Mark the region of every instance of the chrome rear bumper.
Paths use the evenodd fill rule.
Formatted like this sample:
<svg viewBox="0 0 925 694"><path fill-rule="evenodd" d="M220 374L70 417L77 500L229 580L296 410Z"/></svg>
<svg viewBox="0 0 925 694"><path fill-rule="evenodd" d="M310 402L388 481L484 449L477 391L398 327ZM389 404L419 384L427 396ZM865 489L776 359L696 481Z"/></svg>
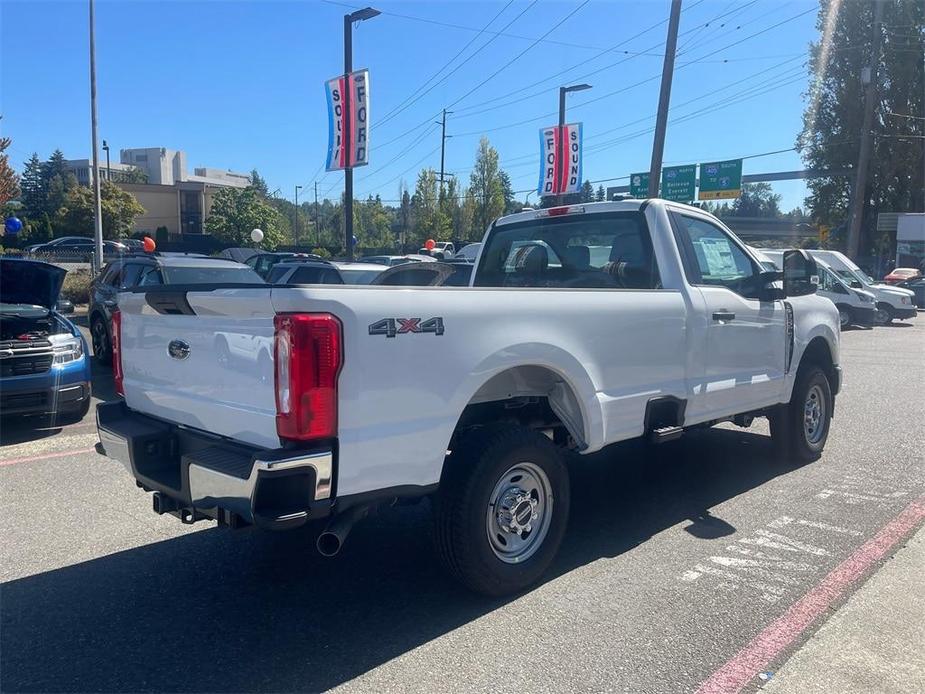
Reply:
<svg viewBox="0 0 925 694"><path fill-rule="evenodd" d="M308 450L254 448L165 422L129 410L122 401L99 404L97 411L97 424L100 440L98 452L123 464L141 488L156 493L155 510L159 513L169 512L188 522L204 516L235 524L242 521L274 529L291 528L330 514L333 497L334 453L333 446Z"/></svg>

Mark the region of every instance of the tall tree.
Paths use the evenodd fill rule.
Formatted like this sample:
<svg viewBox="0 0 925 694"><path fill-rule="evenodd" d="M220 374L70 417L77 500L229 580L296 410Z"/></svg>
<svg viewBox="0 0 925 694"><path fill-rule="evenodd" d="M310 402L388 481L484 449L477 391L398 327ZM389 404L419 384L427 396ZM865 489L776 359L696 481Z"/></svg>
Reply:
<svg viewBox="0 0 925 694"><path fill-rule="evenodd" d="M8 155L5 153L11 143L11 139L6 137L0 137L0 209L8 202L19 197L20 191L19 178L15 172L9 164Z"/></svg>
<svg viewBox="0 0 925 694"><path fill-rule="evenodd" d="M501 173L499 169L499 158L498 153L490 144L488 139L483 136L480 141L474 168L470 176L470 188L476 204L473 216L473 223L476 229L486 229L493 220L503 214L505 207L505 201Z"/></svg>
<svg viewBox="0 0 925 694"><path fill-rule="evenodd" d="M33 153L30 159L26 161L20 184L22 191L21 200L24 206L24 214L32 220L38 219L45 210L45 195L42 163L37 154Z"/></svg>
<svg viewBox="0 0 925 694"><path fill-rule="evenodd" d="M499 175L501 182L501 186L504 203L504 214L509 214L521 210L521 205L516 201L514 192L510 177L504 170L500 170Z"/></svg>
<svg viewBox="0 0 925 694"><path fill-rule="evenodd" d="M41 170L42 182L42 187L45 198L42 211L52 216L58 215L60 210L67 203L70 192L79 186L76 177L68 167L63 154L60 149L56 149L48 160L42 164Z"/></svg>
<svg viewBox="0 0 925 694"><path fill-rule="evenodd" d="M145 211L132 194L104 179L101 183L101 205L103 234L104 238L112 240L127 237L131 232L135 218ZM84 186L75 186L66 193L65 202L57 212L57 228L68 234L90 236L94 228L95 204L93 190ZM60 180L60 176L56 176L54 180Z"/></svg>
<svg viewBox="0 0 925 694"><path fill-rule="evenodd" d="M595 194L593 186L589 180L585 180L581 188L580 195L580 202L593 202Z"/></svg>
<svg viewBox="0 0 925 694"><path fill-rule="evenodd" d="M412 237L415 243L420 243L431 238L438 241L450 240L450 220L440 207L438 198L437 177L436 172L430 167L419 172L418 178L412 202L414 213L414 224Z"/></svg>
<svg viewBox="0 0 925 694"><path fill-rule="evenodd" d="M779 206L782 196L774 193L771 184L764 182L742 185L740 197L733 202L731 210L732 216L756 218L776 218L782 216Z"/></svg>
<svg viewBox="0 0 925 694"><path fill-rule="evenodd" d="M606 191L603 185L604 184L600 184L596 192L595 200L599 202L606 200Z"/></svg>
<svg viewBox="0 0 925 694"><path fill-rule="evenodd" d="M261 176L256 168L253 168L250 174L250 186L256 190L258 194L265 198L268 197L268 187L265 179Z"/></svg>
<svg viewBox="0 0 925 694"><path fill-rule="evenodd" d="M412 228L412 198L403 180L400 185L400 206L398 216L400 234L399 239L402 252L405 252L405 247L408 242L410 233Z"/></svg>
<svg viewBox="0 0 925 694"><path fill-rule="evenodd" d="M223 188L217 192L213 198L210 215L206 223L206 231L221 241L234 246L249 246L252 242L250 238L251 231L255 228L260 228L264 233L263 247L273 249L284 240L284 220L278 211L259 196L252 187L242 189L232 188Z"/></svg>
<svg viewBox="0 0 925 694"><path fill-rule="evenodd" d="M810 64L816 79L805 96L804 127L797 141L808 169L851 171L851 176L833 176L807 181L810 194L806 201L813 221L835 227L845 222L859 149L863 115L864 88L861 82L862 70L874 62L872 34L874 3L860 0L821 0L817 23L821 39L810 46ZM867 206L862 226L862 249L871 249L878 212L925 212L925 172L922 165L925 142L925 72L922 68L922 56L925 52L925 5L919 0L881 0L884 4L881 51L876 60L876 102L867 190L863 192Z"/></svg>

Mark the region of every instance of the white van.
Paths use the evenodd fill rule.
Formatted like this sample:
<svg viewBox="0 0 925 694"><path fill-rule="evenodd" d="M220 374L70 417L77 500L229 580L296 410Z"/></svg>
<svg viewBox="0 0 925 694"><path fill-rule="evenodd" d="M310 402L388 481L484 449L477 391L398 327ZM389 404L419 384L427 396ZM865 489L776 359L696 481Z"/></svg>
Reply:
<svg viewBox="0 0 925 694"><path fill-rule="evenodd" d="M865 327L874 327L876 315L876 300L874 294L863 289L850 287L823 259L814 256L819 272L819 283L816 294L832 300L839 312L840 325L842 330L851 325ZM775 269L782 269L784 250L755 249L762 261L765 257L769 263L773 263Z"/></svg>
<svg viewBox="0 0 925 694"><path fill-rule="evenodd" d="M912 291L898 287L894 287L874 280L841 252L830 250L809 250L814 259L823 261L852 288L864 290L873 294L876 301L876 324L887 324L896 319L905 320L916 317L917 312Z"/></svg>

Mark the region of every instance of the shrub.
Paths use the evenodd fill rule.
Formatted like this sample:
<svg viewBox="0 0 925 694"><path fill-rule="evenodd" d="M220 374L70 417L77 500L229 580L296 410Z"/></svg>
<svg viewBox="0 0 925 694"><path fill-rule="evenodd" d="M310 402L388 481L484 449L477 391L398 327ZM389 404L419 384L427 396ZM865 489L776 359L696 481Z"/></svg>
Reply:
<svg viewBox="0 0 925 694"><path fill-rule="evenodd" d="M326 248L320 247L316 247L311 250L311 253L320 257L325 258L330 258L331 254Z"/></svg>
<svg viewBox="0 0 925 694"><path fill-rule="evenodd" d="M61 296L70 300L76 305L89 303L91 276L89 272L85 270L77 270L75 271L69 271L65 277L61 292Z"/></svg>

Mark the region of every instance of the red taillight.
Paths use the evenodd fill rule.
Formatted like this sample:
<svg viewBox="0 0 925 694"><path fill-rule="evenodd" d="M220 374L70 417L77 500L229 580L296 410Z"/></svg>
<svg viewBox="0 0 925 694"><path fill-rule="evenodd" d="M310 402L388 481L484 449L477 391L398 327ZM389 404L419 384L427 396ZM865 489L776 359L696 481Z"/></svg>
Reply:
<svg viewBox="0 0 925 694"><path fill-rule="evenodd" d="M337 382L342 363L342 325L334 315L323 314L284 314L275 316L275 377L277 414L276 418L278 435L283 439L304 440L335 437L337 432Z"/></svg>
<svg viewBox="0 0 925 694"><path fill-rule="evenodd" d="M113 375L115 386L115 390L118 395L124 396L123 375L121 356L121 346L122 342L121 329L121 314L119 310L115 310L112 314L112 337L111 342Z"/></svg>

